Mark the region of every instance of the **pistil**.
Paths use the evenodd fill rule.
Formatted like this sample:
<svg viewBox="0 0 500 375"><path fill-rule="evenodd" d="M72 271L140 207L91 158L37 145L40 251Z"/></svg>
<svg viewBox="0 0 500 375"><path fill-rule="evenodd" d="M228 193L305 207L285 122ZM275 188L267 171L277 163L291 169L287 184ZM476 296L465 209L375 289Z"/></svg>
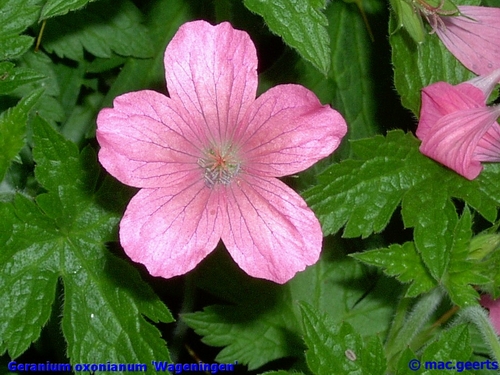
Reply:
<svg viewBox="0 0 500 375"><path fill-rule="evenodd" d="M203 158L198 159L198 164L203 170L203 176L208 187L213 188L218 184L229 185L240 171L240 167L241 163L238 158L232 147L226 148L210 148L205 154Z"/></svg>

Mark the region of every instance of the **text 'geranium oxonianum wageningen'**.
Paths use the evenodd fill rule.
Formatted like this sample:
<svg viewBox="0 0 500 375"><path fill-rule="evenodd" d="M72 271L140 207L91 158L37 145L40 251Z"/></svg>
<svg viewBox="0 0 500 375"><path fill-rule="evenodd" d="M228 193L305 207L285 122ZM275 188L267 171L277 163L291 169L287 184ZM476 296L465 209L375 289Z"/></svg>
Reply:
<svg viewBox="0 0 500 375"><path fill-rule="evenodd" d="M500 162L500 126L496 121L500 114L500 106L487 106L487 100L496 84L500 79L500 68L488 74L454 86L446 82L438 82L424 88L422 92L422 104L419 123L416 134L421 141L420 151L429 157L445 165L465 177L471 180L477 177L482 169L481 162Z"/></svg>
<svg viewBox="0 0 500 375"><path fill-rule="evenodd" d="M101 110L98 116L97 138L100 145L99 160L108 172L124 183L141 189L130 201L120 225L120 242L130 259L144 264L152 275L168 278L188 272L212 251L221 239L237 264L249 275L282 283L318 260L322 243L322 231L318 220L300 196L276 178L302 171L333 152L338 146L347 130L346 123L340 114L327 105L322 105L314 93L301 86L289 84L276 86L256 99L257 79L257 58L255 48L248 33L233 29L229 22L213 26L203 20L183 24L167 47L164 59L167 86L170 97L148 90L124 94L114 99L114 107Z"/></svg>

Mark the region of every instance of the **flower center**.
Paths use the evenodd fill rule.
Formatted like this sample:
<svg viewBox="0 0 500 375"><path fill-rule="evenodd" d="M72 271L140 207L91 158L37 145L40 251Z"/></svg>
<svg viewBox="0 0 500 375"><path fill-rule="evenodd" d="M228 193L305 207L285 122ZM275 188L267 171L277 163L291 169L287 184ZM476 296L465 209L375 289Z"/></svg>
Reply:
<svg viewBox="0 0 500 375"><path fill-rule="evenodd" d="M198 159L198 164L203 170L203 175L207 186L212 188L218 184L228 185L240 171L240 167L241 163L233 150L230 146L228 149L211 148L205 153L204 157Z"/></svg>

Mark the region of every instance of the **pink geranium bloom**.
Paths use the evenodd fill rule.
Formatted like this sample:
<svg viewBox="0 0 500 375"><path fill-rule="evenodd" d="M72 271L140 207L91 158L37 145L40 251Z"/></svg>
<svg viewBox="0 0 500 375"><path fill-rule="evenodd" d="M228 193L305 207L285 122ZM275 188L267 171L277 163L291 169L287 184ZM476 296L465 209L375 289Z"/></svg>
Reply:
<svg viewBox="0 0 500 375"><path fill-rule="evenodd" d="M500 68L490 74L454 86L444 82L438 82L424 88L422 94L422 103L419 123L416 134L422 142L420 148L422 153L447 166L468 179L475 179L482 170L481 162L500 162L500 127L496 120L500 115L500 106L486 106L486 100L500 77Z"/></svg>
<svg viewBox="0 0 500 375"><path fill-rule="evenodd" d="M282 85L274 87L256 99L257 79L257 58L255 48L247 33L233 29L229 22L213 26L203 21L195 21L182 25L167 47L164 59L169 97L149 90L129 93L116 98L113 108L103 109L98 116L97 138L100 145L99 160L106 169L121 182L141 189L129 204L120 225L120 242L131 259L144 264L152 275L168 278L188 272L212 251L221 239L234 260L249 275L282 283L318 260L322 242L322 232L318 220L300 196L276 178L302 171L334 151L347 131L346 124L341 115L327 105L323 106L312 92L299 85Z"/></svg>
<svg viewBox="0 0 500 375"><path fill-rule="evenodd" d="M476 6L457 6L461 15L449 16L438 16L437 22L432 22L434 30L449 51L467 68L478 75L485 75L492 71L500 68L500 8ZM439 13L438 8L435 12Z"/></svg>
<svg viewBox="0 0 500 375"><path fill-rule="evenodd" d="M489 312L489 316L491 323L497 332L500 336L500 299L492 300L490 296L486 294L481 296L480 303L483 307L488 308Z"/></svg>

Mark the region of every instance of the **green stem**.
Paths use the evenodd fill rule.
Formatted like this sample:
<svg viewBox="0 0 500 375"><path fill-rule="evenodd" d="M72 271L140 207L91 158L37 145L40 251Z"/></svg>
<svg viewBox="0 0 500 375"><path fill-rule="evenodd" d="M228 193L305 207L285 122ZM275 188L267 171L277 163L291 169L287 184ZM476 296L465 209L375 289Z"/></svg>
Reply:
<svg viewBox="0 0 500 375"><path fill-rule="evenodd" d="M182 314L192 312L195 300L196 294L196 288L195 283L193 277L194 277L192 272L187 274L184 278L184 296L183 300L182 305L179 312L179 317L177 320L172 340L170 353L172 362L176 363L179 359L180 354L184 348L186 334L189 327L184 322L182 319Z"/></svg>
<svg viewBox="0 0 500 375"><path fill-rule="evenodd" d="M411 298L403 297L400 300L396 309L395 315L388 334L386 341L386 351L389 352L389 348L391 347L395 340L399 331L400 331L404 324L406 314L411 304L412 300ZM403 294L407 291L406 287Z"/></svg>
<svg viewBox="0 0 500 375"><path fill-rule="evenodd" d="M443 296L443 294L439 287L432 291L420 299L414 306L411 312L407 316L402 325L400 321L398 323L400 328L395 335L392 331L391 341L388 341L386 345L386 351L389 361L397 360L396 355L402 352L409 344L413 339L421 330L424 325L430 318L441 301ZM405 302L405 308L409 307Z"/></svg>
<svg viewBox="0 0 500 375"><path fill-rule="evenodd" d="M468 321L476 325L478 329L483 337L485 341L489 346L491 351L490 355L491 354L496 361L500 361L500 344L498 336L487 315L485 311L481 307L477 306L468 307L463 309L454 323L454 324L458 324L464 321Z"/></svg>

